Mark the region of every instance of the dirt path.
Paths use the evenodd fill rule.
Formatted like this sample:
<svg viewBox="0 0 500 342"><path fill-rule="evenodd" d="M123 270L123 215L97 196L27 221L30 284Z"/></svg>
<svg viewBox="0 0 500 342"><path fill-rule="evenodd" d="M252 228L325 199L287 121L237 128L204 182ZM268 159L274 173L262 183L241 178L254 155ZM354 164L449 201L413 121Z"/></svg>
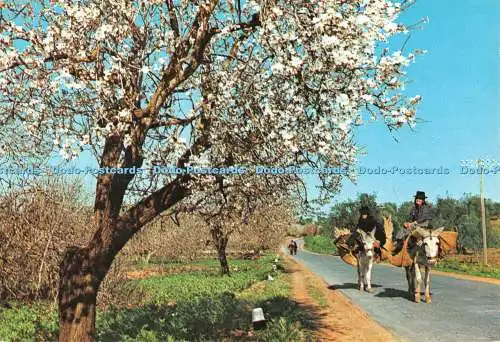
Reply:
<svg viewBox="0 0 500 342"><path fill-rule="evenodd" d="M330 290L324 281L296 262L289 258L288 264L292 271L293 297L302 306L314 308L316 316L320 317L320 324L321 328L317 331L316 336L319 341L359 341L382 342L397 341L394 336L373 320L365 313L354 305L344 296L336 290ZM324 299L324 303L320 304L317 299L313 299L311 295L311 288L315 288L317 295Z"/></svg>

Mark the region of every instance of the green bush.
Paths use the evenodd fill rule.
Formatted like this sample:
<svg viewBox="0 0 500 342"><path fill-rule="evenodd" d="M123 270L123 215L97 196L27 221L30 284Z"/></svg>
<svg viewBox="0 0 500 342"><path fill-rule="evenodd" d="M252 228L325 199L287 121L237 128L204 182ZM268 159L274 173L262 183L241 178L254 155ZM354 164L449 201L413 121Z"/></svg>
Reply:
<svg viewBox="0 0 500 342"><path fill-rule="evenodd" d="M266 341L284 342L295 341L304 341L305 337L305 333L301 326L299 321L295 322L292 322L283 317L278 318L280 319L274 319L268 324L263 336Z"/></svg>
<svg viewBox="0 0 500 342"><path fill-rule="evenodd" d="M320 235L314 236L308 236L304 238L305 246L306 249L312 252L324 254L330 254L336 252L336 248L334 244L332 239L328 237Z"/></svg>
<svg viewBox="0 0 500 342"><path fill-rule="evenodd" d="M44 341L56 339L58 330L57 321L57 312L53 306L41 303L34 305L23 305L20 303L12 303L12 308L0 309L0 341Z"/></svg>

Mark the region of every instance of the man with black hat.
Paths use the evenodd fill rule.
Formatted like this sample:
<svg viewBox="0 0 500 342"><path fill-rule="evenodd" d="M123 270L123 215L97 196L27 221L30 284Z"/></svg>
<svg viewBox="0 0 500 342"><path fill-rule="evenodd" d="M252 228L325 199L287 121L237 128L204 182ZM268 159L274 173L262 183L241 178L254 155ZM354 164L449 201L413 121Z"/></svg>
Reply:
<svg viewBox="0 0 500 342"><path fill-rule="evenodd" d="M434 216L433 212L430 205L425 202L426 197L425 192L421 191L417 191L414 197L414 207L410 214L409 222L405 222L402 229L396 234L395 240L395 248L393 252L393 256L399 253L403 247L404 241L408 236L411 232L411 229L417 225L421 227L428 228L432 228L431 222ZM414 242L410 239L409 243L410 245Z"/></svg>
<svg viewBox="0 0 500 342"><path fill-rule="evenodd" d="M357 226L351 230L351 236L348 238L347 243L350 248L354 248L355 242L359 240L360 236L356 233L358 229L362 230L367 233L370 233L376 227L375 238L379 241L380 245L379 247L375 248L375 252L380 256L381 254L380 247L383 247L386 242L386 238L384 228L381 222L377 220L372 216L368 207L366 206L362 206L359 211L360 215Z"/></svg>

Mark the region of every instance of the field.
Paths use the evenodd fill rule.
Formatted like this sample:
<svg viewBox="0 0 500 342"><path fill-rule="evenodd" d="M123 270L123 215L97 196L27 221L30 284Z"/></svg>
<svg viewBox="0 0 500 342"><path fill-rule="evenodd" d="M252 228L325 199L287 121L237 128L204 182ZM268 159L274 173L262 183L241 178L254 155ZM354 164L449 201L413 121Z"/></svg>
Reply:
<svg viewBox="0 0 500 342"><path fill-rule="evenodd" d="M482 249L473 251L471 255L450 255L439 264L436 267L438 270L485 277L489 278L500 279L500 248L487 248L488 265L486 267L483 263L483 253ZM493 230L497 236L500 234L500 217L495 217L490 220L492 232Z"/></svg>
<svg viewBox="0 0 500 342"><path fill-rule="evenodd" d="M131 301L127 307L110 307L105 311L97 312L97 341L173 341L184 340L251 341L314 341L335 340L348 342L359 341L393 341L392 336L382 327L373 321L336 290L330 289L324 281L296 262L273 253L265 255L257 260L230 260L232 277L220 277L218 262L210 260L187 263L163 264L159 263L149 268L144 265L136 265L135 269L128 272L130 283L134 285L141 298L140 302ZM10 308L0 309L0 341L49 341L57 339L57 313L53 303L12 303ZM262 308L267 321L264 329L254 330L251 323L251 310L258 307ZM361 321L365 329L356 329ZM273 280L265 280L270 274Z"/></svg>
<svg viewBox="0 0 500 342"><path fill-rule="evenodd" d="M476 251L471 255L450 255L440 262L436 267L437 270L485 277L497 279L500 279L500 249L496 248L489 248L487 252L488 260L488 264L486 267L483 263L483 255L482 251Z"/></svg>
<svg viewBox="0 0 500 342"><path fill-rule="evenodd" d="M300 311L292 311L294 304L289 298L291 292L288 275L282 272L281 260L277 264L278 270L274 271L272 267L277 254L267 255L256 261L232 260L232 277L220 277L217 261L206 261L189 264L167 264L155 267L169 270L168 274L154 274L144 270L131 272L131 281L144 296L141 301L126 308L110 307L107 311L98 312L97 327L99 341L156 341L236 338L241 339L252 336L266 340L276 338L281 334L304 334L303 328L291 323L304 321ZM53 303L40 302L35 304L10 303L11 308L0 310L0 340L54 340L57 335L57 314ZM267 329L254 332L251 326L251 310L255 307L262 307L269 320ZM264 281L268 275L272 275L274 281Z"/></svg>

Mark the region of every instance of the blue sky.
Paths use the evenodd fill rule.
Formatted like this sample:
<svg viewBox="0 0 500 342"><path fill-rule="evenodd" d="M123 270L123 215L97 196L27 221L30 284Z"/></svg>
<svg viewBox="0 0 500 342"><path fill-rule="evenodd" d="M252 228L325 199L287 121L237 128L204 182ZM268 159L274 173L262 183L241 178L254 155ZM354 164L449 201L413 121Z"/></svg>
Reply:
<svg viewBox="0 0 500 342"><path fill-rule="evenodd" d="M379 166L389 168L396 166L406 168L413 166L423 168L445 167L450 169L450 175L359 175L357 186L346 180L342 191L334 202L356 197L360 192L375 193L379 202L391 201L399 203L411 199L416 190L424 190L431 201L447 195L458 198L465 193L479 194L479 175L460 175L460 160L484 158L495 159L500 163L500 95L499 32L500 0L418 0L416 4L402 16L400 21L406 24L416 23L422 17L429 17L429 22L420 30L412 31L406 50L417 48L428 50L427 55L417 56L417 61L408 67L408 75L412 82L406 89L410 96L420 94L423 98L418 116L425 121L417 125L414 131L406 127L395 133L398 142L388 133L388 129L380 122L368 122L357 129L356 136L359 144L364 146L368 155L360 157L360 166L375 168ZM495 175L484 175L485 197L500 201L500 172ZM398 40L394 46L402 46Z"/></svg>
<svg viewBox="0 0 500 342"><path fill-rule="evenodd" d="M461 160L483 158L496 159L500 165L500 96L499 34L500 0L418 0L416 4L399 18L405 24L417 23L422 17L428 17L429 21L423 28L412 32L405 51L417 48L428 50L427 55L417 56L417 62L408 67L408 75L411 82L407 88L408 96L420 94L423 98L418 116L426 122L419 123L413 131L407 126L395 133L396 141L382 122L365 120L366 124L357 128L356 137L358 144L364 146L368 155L360 157L360 166L366 167L437 168L442 167L450 169L449 175L360 175L356 186L346 179L343 189L334 202L356 197L357 193L366 192L376 194L379 202L391 201L399 203L411 199L416 190L425 190L431 201L447 195L458 198L465 193L479 193L479 176L460 175ZM486 175L484 179L486 197L500 201L500 172L495 175ZM77 165L98 166L87 156L82 156ZM405 36L394 41L394 48L401 46ZM315 182L309 181L312 196L316 193ZM95 182L88 178L88 184L93 189Z"/></svg>

